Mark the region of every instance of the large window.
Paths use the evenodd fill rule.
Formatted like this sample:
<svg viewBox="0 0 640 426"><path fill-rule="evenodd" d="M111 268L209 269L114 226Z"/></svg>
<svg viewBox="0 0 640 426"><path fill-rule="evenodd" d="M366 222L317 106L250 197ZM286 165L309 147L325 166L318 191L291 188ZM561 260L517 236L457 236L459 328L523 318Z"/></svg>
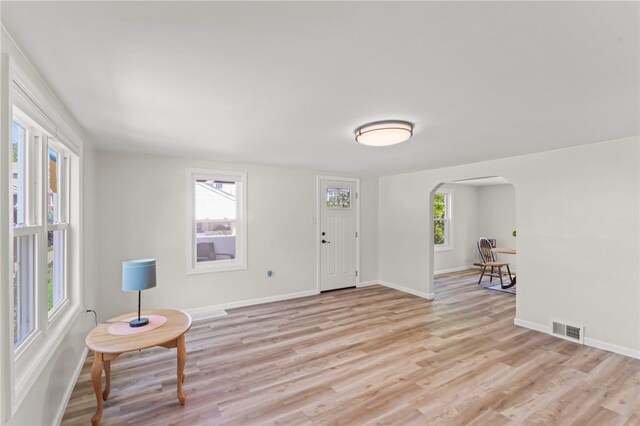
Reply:
<svg viewBox="0 0 640 426"><path fill-rule="evenodd" d="M450 192L442 190L444 191L438 191L434 196L433 216L434 236L434 245L437 250L446 250L452 248L451 233L451 196Z"/></svg>
<svg viewBox="0 0 640 426"><path fill-rule="evenodd" d="M189 207L188 218L188 272L193 273L234 270L246 268L246 214L245 210L246 182L246 174L241 172L188 169L188 180Z"/></svg>
<svg viewBox="0 0 640 426"><path fill-rule="evenodd" d="M46 285L46 310L48 320L56 314L67 298L66 260L67 254L65 243L69 226L69 216L68 153L65 147L26 114L15 108L11 131L12 151L10 194L12 206L13 270L13 343L16 348L20 348L37 329L38 305L41 286ZM40 275L39 271L47 271Z"/></svg>
<svg viewBox="0 0 640 426"><path fill-rule="evenodd" d="M14 104L12 109L9 152L10 156L9 202L10 206L9 233L8 249L11 261L9 271L11 295L8 306L12 322L10 329L11 338L13 387L11 397L11 407L17 407L23 399L42 365L46 365L46 360L80 307L77 273L72 288L71 257L75 254L74 271L77 271L78 236L71 232L77 229L79 180L76 173L75 182L71 180L71 169L78 170L80 160L69 148L58 139L57 131L45 127L49 122L38 115L40 111L27 105L27 113ZM76 221L72 227L72 214L75 210ZM71 208L72 194L76 203Z"/></svg>
<svg viewBox="0 0 640 426"><path fill-rule="evenodd" d="M3 421L11 417L28 395L32 386L39 381L43 372L83 307L80 268L82 252L81 236L80 161L82 142L75 124L65 112L58 109L40 89L18 66L11 58L5 57L9 78L0 83L9 102L1 121L8 124L1 133L0 172L6 179L1 179L0 215L4 228L0 233L0 252L5 253L4 264L0 266L2 287L0 291L1 332L0 349L6 361L0 364L0 375L4 384L0 393L0 408Z"/></svg>

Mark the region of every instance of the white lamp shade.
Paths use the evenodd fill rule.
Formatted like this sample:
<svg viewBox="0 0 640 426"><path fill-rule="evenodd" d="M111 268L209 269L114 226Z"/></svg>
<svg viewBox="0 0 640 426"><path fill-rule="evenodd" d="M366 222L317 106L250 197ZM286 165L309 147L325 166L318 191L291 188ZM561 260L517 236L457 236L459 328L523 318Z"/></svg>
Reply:
<svg viewBox="0 0 640 426"><path fill-rule="evenodd" d="M138 259L136 260L123 261L122 266L122 291L139 291L148 289L156 286L156 259Z"/></svg>

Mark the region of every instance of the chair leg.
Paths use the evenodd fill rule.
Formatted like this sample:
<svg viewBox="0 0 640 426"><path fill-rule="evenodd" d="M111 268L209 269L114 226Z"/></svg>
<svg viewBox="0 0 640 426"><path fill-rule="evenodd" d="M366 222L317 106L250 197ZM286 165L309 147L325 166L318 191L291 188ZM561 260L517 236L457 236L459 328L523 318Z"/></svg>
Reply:
<svg viewBox="0 0 640 426"><path fill-rule="evenodd" d="M486 269L486 266L483 266L483 267L478 283L478 285L480 285Z"/></svg>
<svg viewBox="0 0 640 426"><path fill-rule="evenodd" d="M494 268L492 265L491 270L490 279L490 283L492 283L492 281L494 274Z"/></svg>
<svg viewBox="0 0 640 426"><path fill-rule="evenodd" d="M501 288L503 285L503 279L501 270L501 266L499 266L497 267L498 271L498 275L500 280Z"/></svg>
<svg viewBox="0 0 640 426"><path fill-rule="evenodd" d="M516 284L516 280L514 276L513 278L511 275L509 266L507 264L507 270L509 274L510 278L510 283L507 285L506 286L502 284L501 286L504 290L505 289L512 287Z"/></svg>

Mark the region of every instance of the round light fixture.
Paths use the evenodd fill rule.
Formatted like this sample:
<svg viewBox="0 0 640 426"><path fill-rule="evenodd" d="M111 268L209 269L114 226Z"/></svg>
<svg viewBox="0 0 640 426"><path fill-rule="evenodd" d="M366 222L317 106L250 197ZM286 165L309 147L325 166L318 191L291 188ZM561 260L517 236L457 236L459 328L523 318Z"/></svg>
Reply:
<svg viewBox="0 0 640 426"><path fill-rule="evenodd" d="M413 135L413 124L405 121L390 120L388 121L380 121L366 124L358 128L355 132L355 137L356 141L362 144L372 146L387 146L397 144L407 140Z"/></svg>

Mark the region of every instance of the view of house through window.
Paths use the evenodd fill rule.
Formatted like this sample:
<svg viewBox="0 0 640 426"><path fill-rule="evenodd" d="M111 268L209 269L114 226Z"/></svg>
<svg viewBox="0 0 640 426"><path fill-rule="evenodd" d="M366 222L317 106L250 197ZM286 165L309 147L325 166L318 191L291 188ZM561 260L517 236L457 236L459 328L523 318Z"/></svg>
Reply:
<svg viewBox="0 0 640 426"><path fill-rule="evenodd" d="M449 237L450 197L449 193L439 192L434 195L434 244L441 247L449 245Z"/></svg>
<svg viewBox="0 0 640 426"><path fill-rule="evenodd" d="M236 258L237 214L237 206L236 197L238 184L234 182L215 180L196 179L195 184L195 208L196 228L197 262L207 262L225 260L232 260Z"/></svg>
<svg viewBox="0 0 640 426"><path fill-rule="evenodd" d="M65 234L68 227L68 222L64 206L68 196L66 186L66 161L63 155L56 150L55 144L50 144L48 148L47 220L47 273L48 309L51 310L60 304L65 299Z"/></svg>
<svg viewBox="0 0 640 426"><path fill-rule="evenodd" d="M187 169L188 187L188 209L189 249L187 255L187 273L203 273L246 269L247 261L246 186L247 174L243 172L207 169Z"/></svg>

